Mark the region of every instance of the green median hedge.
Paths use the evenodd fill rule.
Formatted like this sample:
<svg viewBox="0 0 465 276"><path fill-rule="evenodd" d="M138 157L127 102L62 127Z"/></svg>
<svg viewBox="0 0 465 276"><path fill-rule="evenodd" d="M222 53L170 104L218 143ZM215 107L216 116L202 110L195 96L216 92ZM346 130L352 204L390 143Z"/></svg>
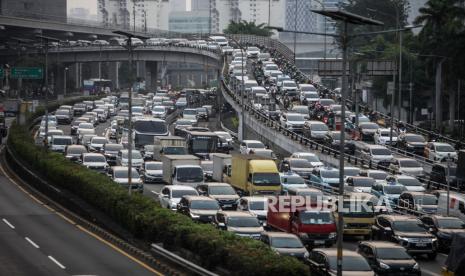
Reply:
<svg viewBox="0 0 465 276"><path fill-rule="evenodd" d="M122 226L131 232L134 236L147 242L162 242L167 246L173 249L186 249L196 254L204 267L211 268L218 266L222 267L230 271L235 275L309 275L308 267L294 258L280 256L261 242L236 236L225 231L220 231L210 225L196 223L187 217L162 208L158 203L147 197L138 194L128 195L127 191L106 177L65 159L63 155L46 151L42 148L35 145L27 126L21 126L13 124L10 130L8 144L15 154L44 177L52 184L69 190L108 215ZM41 115L37 113L35 117Z"/></svg>

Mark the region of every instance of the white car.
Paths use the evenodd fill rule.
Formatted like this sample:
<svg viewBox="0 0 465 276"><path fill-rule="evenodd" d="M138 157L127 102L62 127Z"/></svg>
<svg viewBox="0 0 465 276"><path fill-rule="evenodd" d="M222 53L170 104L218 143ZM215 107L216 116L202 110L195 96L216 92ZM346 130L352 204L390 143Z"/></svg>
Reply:
<svg viewBox="0 0 465 276"><path fill-rule="evenodd" d="M143 157L140 152L141 151L136 150L132 150L132 166L135 168L141 168L144 162ZM128 157L129 157L128 150L124 149L125 150L121 150L118 154L118 159L121 166L128 166L129 162Z"/></svg>
<svg viewBox="0 0 465 276"><path fill-rule="evenodd" d="M378 166L388 168L391 162L394 157L392 153L389 149L384 146L380 145L367 145L366 147L362 148L361 153L361 158L365 160L370 161L374 164L377 164Z"/></svg>
<svg viewBox="0 0 465 276"><path fill-rule="evenodd" d="M135 117L143 117L144 113L144 107L140 106L133 106L132 109L132 116Z"/></svg>
<svg viewBox="0 0 465 276"><path fill-rule="evenodd" d="M307 152L295 152L289 157L292 158L305 159L314 167L323 167L324 165L316 154Z"/></svg>
<svg viewBox="0 0 465 276"><path fill-rule="evenodd" d="M165 106L154 106L152 109L152 116L156 118L165 119L167 115L167 110Z"/></svg>
<svg viewBox="0 0 465 276"><path fill-rule="evenodd" d="M91 123L80 123L77 130L78 137L79 141L85 134L95 134L95 129L93 124Z"/></svg>
<svg viewBox="0 0 465 276"><path fill-rule="evenodd" d="M106 137L96 136L91 138L90 143L88 147L90 152L100 152L103 148L104 145L109 142Z"/></svg>
<svg viewBox="0 0 465 276"><path fill-rule="evenodd" d="M389 176L386 180L389 184L398 185L402 185L408 190L406 191L419 192L423 192L427 190L425 188L419 180L414 177L410 176L402 175L396 175L394 176Z"/></svg>
<svg viewBox="0 0 465 276"><path fill-rule="evenodd" d="M305 100L304 99L308 102L306 103L317 102L321 99L320 98L317 92L310 92L308 91L304 92L302 91L300 95L300 99L301 103Z"/></svg>
<svg viewBox="0 0 465 276"><path fill-rule="evenodd" d="M167 185L162 188L161 191L158 196L160 204L163 208L167 208L172 210L176 210L177 209L177 205L180 201L183 196L192 195L197 196L199 195L196 189L192 187L188 186L180 185Z"/></svg>
<svg viewBox="0 0 465 276"><path fill-rule="evenodd" d="M249 154L256 149L266 149L265 145L260 141L256 140L243 140L240 145L240 153L243 154Z"/></svg>
<svg viewBox="0 0 465 276"><path fill-rule="evenodd" d="M129 186L128 167L118 166L114 166L116 167L111 168L111 172L112 178L113 181L119 184L123 187L127 189L129 188ZM141 179L139 174L135 168L131 168L131 191L135 191L141 193L143 192L143 183Z"/></svg>
<svg viewBox="0 0 465 276"><path fill-rule="evenodd" d="M109 167L109 166L104 155L99 153L83 153L82 156L82 165L90 169L95 170L102 173L106 173Z"/></svg>
<svg viewBox="0 0 465 276"><path fill-rule="evenodd" d="M45 138L45 126L40 126L39 130L38 133L39 131L38 137L42 139ZM52 130L56 130L57 129L56 126L49 126L48 129L48 131ZM50 134L47 135L50 137Z"/></svg>
<svg viewBox="0 0 465 276"><path fill-rule="evenodd" d="M389 168L392 174L404 174L417 177L420 176L420 177L425 175L424 170L422 166L417 160L410 158L394 158Z"/></svg>
<svg viewBox="0 0 465 276"><path fill-rule="evenodd" d="M59 152L65 152L67 146L71 145L73 144L73 140L71 136L59 135L53 135L52 137L51 135L50 146L52 151Z"/></svg>
<svg viewBox="0 0 465 276"><path fill-rule="evenodd" d="M217 134L217 135L219 138L218 146L223 147L227 146L231 148L232 148L233 144L233 138L230 133L223 131L216 131L213 133Z"/></svg>
<svg viewBox="0 0 465 276"><path fill-rule="evenodd" d="M289 171L285 173L280 173L281 187L282 192L286 192L289 188L293 187L294 188L308 188L308 186L305 181L306 180L299 175L299 174Z"/></svg>
<svg viewBox="0 0 465 276"><path fill-rule="evenodd" d="M258 57L258 56L260 53L260 49L257 47L253 47L253 46L251 47L247 47L246 52L248 58L253 58Z"/></svg>
<svg viewBox="0 0 465 276"><path fill-rule="evenodd" d="M198 112L196 108L187 108L183 110L182 117L183 119L187 119L191 121L193 125L197 123L197 116Z"/></svg>
<svg viewBox="0 0 465 276"><path fill-rule="evenodd" d="M361 175L370 177L374 179L376 183L383 184L387 184L386 178L389 176L387 172L382 170L368 170L364 172Z"/></svg>
<svg viewBox="0 0 465 276"><path fill-rule="evenodd" d="M389 145L391 140L390 139L391 135L390 134L390 128L380 128L375 132L374 136L374 140L375 144L382 145ZM392 145L396 145L397 144L397 140L398 134L397 132L393 130L392 135Z"/></svg>
<svg viewBox="0 0 465 276"><path fill-rule="evenodd" d="M106 122L106 121L108 117L107 118L107 113L104 109L100 108L95 109L93 111L97 113L98 121L102 123Z"/></svg>
<svg viewBox="0 0 465 276"><path fill-rule="evenodd" d="M433 161L440 161L438 162L446 161L447 158L451 158L452 160L456 160L457 158L457 153L453 147L450 144L446 143L435 142L431 142L426 145L424 152L426 158Z"/></svg>
<svg viewBox="0 0 465 276"><path fill-rule="evenodd" d="M297 113L283 113L280 118L281 125L285 128L291 131L302 131L303 126L306 120L304 115Z"/></svg>
<svg viewBox="0 0 465 276"><path fill-rule="evenodd" d="M266 226L268 209L267 202L268 204L268 199L267 197L259 196L246 196L239 199L239 202L237 206L237 210L240 211L248 212L254 215L258 218L260 223L264 226Z"/></svg>
<svg viewBox="0 0 465 276"><path fill-rule="evenodd" d="M163 177L162 162L150 161L151 162L146 162L144 163L143 172L143 179L145 183L152 183L161 182L163 181Z"/></svg>
<svg viewBox="0 0 465 276"><path fill-rule="evenodd" d="M270 63L265 65L263 71L265 76L270 76L273 71L278 71L279 69L278 65L277 65L273 63Z"/></svg>
<svg viewBox="0 0 465 276"><path fill-rule="evenodd" d="M348 177L345 182L346 188L347 186L347 191L358 192L366 193L370 193L372 188L375 183L375 181L373 178L369 177L356 176L354 177Z"/></svg>

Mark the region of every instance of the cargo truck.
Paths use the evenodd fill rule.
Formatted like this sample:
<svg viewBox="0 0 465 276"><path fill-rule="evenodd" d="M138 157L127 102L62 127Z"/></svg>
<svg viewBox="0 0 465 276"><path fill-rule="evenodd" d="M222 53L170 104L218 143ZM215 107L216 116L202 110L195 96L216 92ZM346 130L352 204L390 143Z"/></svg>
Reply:
<svg viewBox="0 0 465 276"><path fill-rule="evenodd" d="M281 190L280 177L275 161L269 158L253 155L234 155L232 158L230 184L237 190L245 195L268 194L279 194Z"/></svg>
<svg viewBox="0 0 465 276"><path fill-rule="evenodd" d="M372 232L372 227L374 223L376 213L373 204L367 199L362 198L358 197L348 197L344 198L342 204L337 199L335 202L338 210L334 214L337 220L338 215L342 215L344 220L344 228L343 232L344 236L362 236L366 239L370 239ZM367 201L365 205L361 201Z"/></svg>
<svg viewBox="0 0 465 276"><path fill-rule="evenodd" d="M159 161L161 160L161 156L165 154L170 155L183 155L187 154L186 143L185 139L181 137L175 136L155 136L154 141L153 156L154 160Z"/></svg>
<svg viewBox="0 0 465 276"><path fill-rule="evenodd" d="M199 185L204 183L204 174L202 169L200 165L200 160L198 157L191 155L164 155L160 158L163 164L163 181L168 184L175 185L183 185L195 187Z"/></svg>
<svg viewBox="0 0 465 276"><path fill-rule="evenodd" d="M305 206L292 206L293 203L300 202L301 196L280 196L275 198L275 200L270 200L268 204L267 222L267 226L278 230L297 235L306 246L313 247L321 246L330 247L335 243L337 235L337 228L334 216L331 210L328 209L324 210L313 208L306 208L313 205L302 204ZM284 205L286 208L279 209L279 202L288 202L290 205Z"/></svg>
<svg viewBox="0 0 465 276"><path fill-rule="evenodd" d="M212 177L213 181L222 182L227 182L226 178L227 179L229 179L230 173L231 168L232 156L228 154L218 153L211 153L210 156L213 163L213 172Z"/></svg>

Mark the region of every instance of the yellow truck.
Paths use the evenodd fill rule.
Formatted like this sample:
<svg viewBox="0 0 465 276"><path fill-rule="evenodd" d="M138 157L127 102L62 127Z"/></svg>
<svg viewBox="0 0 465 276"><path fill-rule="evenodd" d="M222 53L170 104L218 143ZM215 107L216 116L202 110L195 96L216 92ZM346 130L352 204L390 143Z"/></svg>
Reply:
<svg viewBox="0 0 465 276"><path fill-rule="evenodd" d="M373 204L369 203L365 205L361 204L360 199L350 198L347 197L343 199L343 203L339 204L339 200L335 201L337 211L333 212L337 221L338 216L342 214L344 222L343 236L362 236L366 239L370 239L372 232L372 226L375 220L375 213L373 208Z"/></svg>
<svg viewBox="0 0 465 276"><path fill-rule="evenodd" d="M229 179L231 185L237 190L242 191L246 195L253 195L262 194L264 195L279 194L281 190L280 178L276 163L270 158L263 157L251 154L253 155L233 155L231 167L231 175Z"/></svg>

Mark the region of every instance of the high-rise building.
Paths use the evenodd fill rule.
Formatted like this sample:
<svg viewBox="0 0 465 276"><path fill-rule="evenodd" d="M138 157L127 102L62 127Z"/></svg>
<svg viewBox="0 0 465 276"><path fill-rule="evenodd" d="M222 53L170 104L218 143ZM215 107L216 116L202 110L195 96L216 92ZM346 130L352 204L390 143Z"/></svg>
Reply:
<svg viewBox="0 0 465 276"><path fill-rule="evenodd" d="M169 31L185 33L209 33L210 22L209 13L207 9L202 11L174 11L170 13L169 18Z"/></svg>
<svg viewBox="0 0 465 276"><path fill-rule="evenodd" d="M169 0L98 0L98 11L101 22L108 26L113 26L128 29L134 28L138 31L143 31L151 28L167 30L170 10L170 4Z"/></svg>
<svg viewBox="0 0 465 276"><path fill-rule="evenodd" d="M50 20L63 22L67 22L67 0L1 0L0 3L0 13L3 15L19 17L30 18L42 20Z"/></svg>

